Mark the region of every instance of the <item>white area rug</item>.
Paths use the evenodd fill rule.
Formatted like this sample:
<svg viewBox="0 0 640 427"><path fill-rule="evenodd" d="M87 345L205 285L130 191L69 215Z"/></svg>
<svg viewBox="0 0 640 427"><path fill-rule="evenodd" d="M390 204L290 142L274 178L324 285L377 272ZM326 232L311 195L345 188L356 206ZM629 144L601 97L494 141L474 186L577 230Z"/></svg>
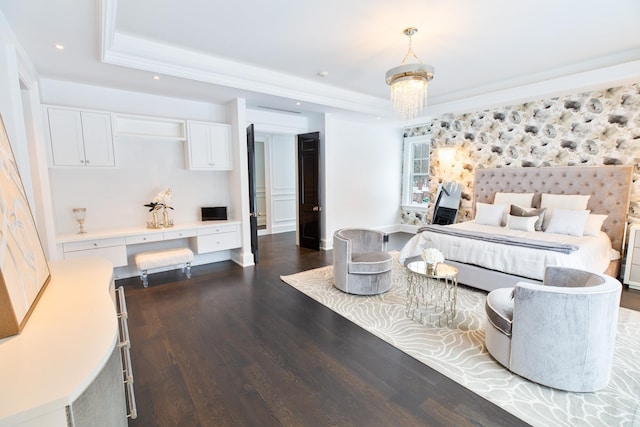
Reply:
<svg viewBox="0 0 640 427"><path fill-rule="evenodd" d="M333 268L329 266L281 277L285 282L399 349L525 421L535 426L640 426L640 312L620 308L614 366L611 381L605 389L595 393L569 393L538 385L512 374L491 358L484 348L484 327L486 316L484 309L486 293L463 287L458 288L457 316L449 327L422 325L405 316L406 284L406 269L397 262L397 251L394 255L393 286L389 292L375 296L358 296L342 293L333 286Z"/></svg>

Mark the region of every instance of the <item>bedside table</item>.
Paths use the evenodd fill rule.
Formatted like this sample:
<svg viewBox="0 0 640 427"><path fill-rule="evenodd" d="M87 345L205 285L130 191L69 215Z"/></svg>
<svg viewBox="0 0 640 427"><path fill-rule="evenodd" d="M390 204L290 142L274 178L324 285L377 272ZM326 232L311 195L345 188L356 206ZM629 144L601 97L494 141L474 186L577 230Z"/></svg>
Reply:
<svg viewBox="0 0 640 427"><path fill-rule="evenodd" d="M630 227L628 247L626 255L625 263L624 284L627 284L631 288L640 290L640 224L635 224Z"/></svg>

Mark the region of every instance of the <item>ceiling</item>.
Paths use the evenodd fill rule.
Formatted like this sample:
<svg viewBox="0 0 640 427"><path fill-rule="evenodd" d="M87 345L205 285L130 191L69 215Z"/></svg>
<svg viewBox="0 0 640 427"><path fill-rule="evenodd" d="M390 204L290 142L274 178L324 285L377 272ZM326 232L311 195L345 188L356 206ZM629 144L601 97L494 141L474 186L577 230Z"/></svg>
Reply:
<svg viewBox="0 0 640 427"><path fill-rule="evenodd" d="M235 97L246 98L248 107L263 106L293 111L326 111L345 110L377 115L390 115L389 90L384 81L385 70L400 64L409 42L401 31L410 25L419 29L413 40L414 50L423 61L435 66L435 77L429 86L428 104L432 106L621 64L640 63L640 0L539 0L532 2L501 0L406 0L398 3L387 0L326 0L319 2L284 0L211 1L203 0L158 1L154 0L0 0L0 9L41 77L71 81L224 104ZM56 42L65 45L62 51L53 48Z"/></svg>

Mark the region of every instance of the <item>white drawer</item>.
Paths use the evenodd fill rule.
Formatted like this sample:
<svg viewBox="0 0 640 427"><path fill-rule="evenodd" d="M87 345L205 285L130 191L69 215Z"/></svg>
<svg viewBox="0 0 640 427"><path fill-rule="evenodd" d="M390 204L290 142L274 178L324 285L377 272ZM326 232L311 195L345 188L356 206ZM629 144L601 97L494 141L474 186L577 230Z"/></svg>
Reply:
<svg viewBox="0 0 640 427"><path fill-rule="evenodd" d="M126 245L116 245L118 246L102 247L92 249L68 251L64 253L64 259L72 259L90 256L96 256L108 259L112 262L114 267L126 266L128 264L127 259Z"/></svg>
<svg viewBox="0 0 640 427"><path fill-rule="evenodd" d="M68 252L85 250L90 249L94 249L125 245L125 237L113 237L115 238L110 238L72 242L63 243L63 252L67 253Z"/></svg>
<svg viewBox="0 0 640 427"><path fill-rule="evenodd" d="M163 240L163 233L159 232L155 233L150 233L130 236L126 236L126 244L137 244L142 243L159 241Z"/></svg>
<svg viewBox="0 0 640 427"><path fill-rule="evenodd" d="M212 252L240 247L239 233L235 232L230 232L197 236L195 239L195 245L196 253L200 254L205 253Z"/></svg>
<svg viewBox="0 0 640 427"><path fill-rule="evenodd" d="M640 283L640 265L634 265L631 265L629 272L629 280L635 282Z"/></svg>
<svg viewBox="0 0 640 427"><path fill-rule="evenodd" d="M636 250L634 250L633 253L631 260L631 263L634 264L640 264L640 249ZM638 267L640 267L639 265Z"/></svg>
<svg viewBox="0 0 640 427"><path fill-rule="evenodd" d="M639 248L640 248L640 230L636 230L635 233L634 243L634 247Z"/></svg>
<svg viewBox="0 0 640 427"><path fill-rule="evenodd" d="M197 236L214 234L218 233L235 232L237 231L237 224L221 224L215 226L198 228L197 232Z"/></svg>
<svg viewBox="0 0 640 427"><path fill-rule="evenodd" d="M194 229L185 229L183 230L179 230L165 231L164 234L164 239L167 240L178 239L183 238L192 237L196 236L198 230Z"/></svg>

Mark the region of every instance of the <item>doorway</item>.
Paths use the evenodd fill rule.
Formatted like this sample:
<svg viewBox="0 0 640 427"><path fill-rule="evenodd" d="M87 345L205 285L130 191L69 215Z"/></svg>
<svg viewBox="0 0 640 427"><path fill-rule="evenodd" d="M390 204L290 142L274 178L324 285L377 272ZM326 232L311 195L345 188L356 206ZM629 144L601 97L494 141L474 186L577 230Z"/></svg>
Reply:
<svg viewBox="0 0 640 427"><path fill-rule="evenodd" d="M257 232L260 236L285 232L296 231L296 154L295 135L255 132L254 152L255 164L254 170Z"/></svg>

